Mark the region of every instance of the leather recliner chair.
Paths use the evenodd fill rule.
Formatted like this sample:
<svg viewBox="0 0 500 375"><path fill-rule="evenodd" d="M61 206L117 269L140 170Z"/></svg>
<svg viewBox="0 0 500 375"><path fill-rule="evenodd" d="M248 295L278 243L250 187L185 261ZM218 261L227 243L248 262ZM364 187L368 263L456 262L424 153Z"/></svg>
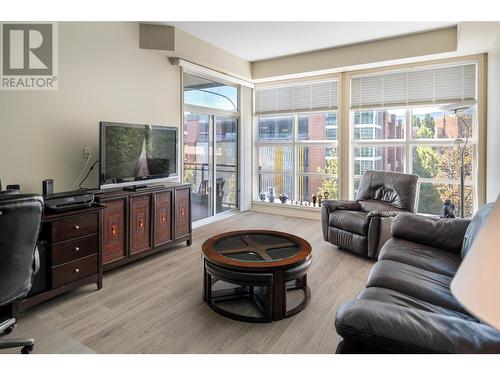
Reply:
<svg viewBox="0 0 500 375"><path fill-rule="evenodd" d="M376 259L380 248L390 236L390 221L400 212L414 212L419 176L395 172L375 171L367 171L362 178L354 201L340 200L329 200L323 201L321 209L321 219L324 239L340 248L345 249L368 258Z"/></svg>

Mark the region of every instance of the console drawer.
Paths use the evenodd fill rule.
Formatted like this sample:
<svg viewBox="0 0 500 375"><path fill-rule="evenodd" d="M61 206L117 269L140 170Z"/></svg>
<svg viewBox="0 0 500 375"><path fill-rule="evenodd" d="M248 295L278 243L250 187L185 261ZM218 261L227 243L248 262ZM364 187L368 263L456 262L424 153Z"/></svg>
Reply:
<svg viewBox="0 0 500 375"><path fill-rule="evenodd" d="M71 261L94 254L98 253L98 235L96 234L86 236L52 245L52 265L55 266Z"/></svg>
<svg viewBox="0 0 500 375"><path fill-rule="evenodd" d="M52 288L56 288L63 285L68 284L72 282L98 273L98 255L96 254L70 262L52 268Z"/></svg>
<svg viewBox="0 0 500 375"><path fill-rule="evenodd" d="M52 222L52 243L64 241L90 234L97 233L98 225L98 216L98 213L88 214L75 216Z"/></svg>

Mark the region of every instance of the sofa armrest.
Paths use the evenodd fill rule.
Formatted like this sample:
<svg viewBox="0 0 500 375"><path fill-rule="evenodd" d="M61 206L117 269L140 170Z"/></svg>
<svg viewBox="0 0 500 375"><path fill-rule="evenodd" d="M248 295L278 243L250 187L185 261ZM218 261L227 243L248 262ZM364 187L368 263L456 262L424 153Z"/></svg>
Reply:
<svg viewBox="0 0 500 375"><path fill-rule="evenodd" d="M337 312L335 322L337 333L353 346L363 347L363 350L378 352L437 353L500 353L500 332L493 328L481 323L415 309L411 309L382 302L357 299L348 302L342 305Z"/></svg>
<svg viewBox="0 0 500 375"><path fill-rule="evenodd" d="M456 218L450 219L444 219L424 216L411 213L401 213L393 219L391 230L392 236L398 238L423 244L455 253L460 253L466 230L470 222L470 219L460 219Z"/></svg>
<svg viewBox="0 0 500 375"><path fill-rule="evenodd" d="M362 208L358 201L338 200L326 200L322 202L321 209L321 219L323 235L325 241L328 241L328 235L329 219L330 213L336 210L347 210L358 211Z"/></svg>

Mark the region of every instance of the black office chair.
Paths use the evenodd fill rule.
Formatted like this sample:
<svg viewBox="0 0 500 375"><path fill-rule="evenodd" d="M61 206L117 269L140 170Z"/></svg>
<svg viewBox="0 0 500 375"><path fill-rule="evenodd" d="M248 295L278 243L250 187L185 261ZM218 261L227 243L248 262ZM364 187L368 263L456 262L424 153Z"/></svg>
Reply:
<svg viewBox="0 0 500 375"><path fill-rule="evenodd" d="M32 286L33 277L39 266L38 252L36 246L41 224L43 209L43 198L38 195L0 195L0 308L6 308L16 300L27 295ZM26 354L32 352L35 341L31 338L22 338L20 339L0 339L0 349L22 347L21 353ZM16 319L9 314L6 320L0 320L0 332L7 334L11 333L16 323Z"/></svg>

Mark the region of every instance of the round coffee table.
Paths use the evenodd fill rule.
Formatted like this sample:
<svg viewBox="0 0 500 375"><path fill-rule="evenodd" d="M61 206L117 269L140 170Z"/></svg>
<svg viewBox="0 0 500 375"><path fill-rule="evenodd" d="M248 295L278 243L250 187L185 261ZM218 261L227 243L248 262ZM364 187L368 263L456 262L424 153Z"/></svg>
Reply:
<svg viewBox="0 0 500 375"><path fill-rule="evenodd" d="M265 230L241 230L220 234L206 240L202 246L204 265L204 278L203 299L213 310L227 317L238 320L252 322L267 322L284 319L301 311L308 305L311 295L307 282L307 272L312 262L312 252L310 244L302 238L287 233ZM298 289L304 292L300 302L289 308L287 306L287 291Z"/></svg>

